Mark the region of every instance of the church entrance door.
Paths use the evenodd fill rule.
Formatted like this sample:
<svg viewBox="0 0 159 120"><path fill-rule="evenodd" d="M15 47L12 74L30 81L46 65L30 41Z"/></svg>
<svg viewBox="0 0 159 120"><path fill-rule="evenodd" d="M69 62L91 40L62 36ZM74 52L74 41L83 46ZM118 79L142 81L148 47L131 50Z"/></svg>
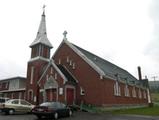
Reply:
<svg viewBox="0 0 159 120"><path fill-rule="evenodd" d="M67 103L68 105L72 105L74 101L74 96L75 98L74 93L74 89L72 88L68 88L66 89L67 95L66 100L67 98Z"/></svg>

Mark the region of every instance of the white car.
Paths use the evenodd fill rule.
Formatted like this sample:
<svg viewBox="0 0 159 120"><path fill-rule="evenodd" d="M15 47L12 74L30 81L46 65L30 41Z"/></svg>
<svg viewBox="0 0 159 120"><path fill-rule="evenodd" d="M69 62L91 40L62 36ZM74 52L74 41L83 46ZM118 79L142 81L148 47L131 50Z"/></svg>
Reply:
<svg viewBox="0 0 159 120"><path fill-rule="evenodd" d="M2 110L1 109L3 108L3 104L8 100L9 100L9 98L1 97L0 98L0 113Z"/></svg>
<svg viewBox="0 0 159 120"><path fill-rule="evenodd" d="M31 111L35 106L25 100L21 99L11 99L7 101L3 104L3 108L1 109L3 113L4 112L5 114L9 114L20 113L18 112L23 113L27 113L31 112Z"/></svg>

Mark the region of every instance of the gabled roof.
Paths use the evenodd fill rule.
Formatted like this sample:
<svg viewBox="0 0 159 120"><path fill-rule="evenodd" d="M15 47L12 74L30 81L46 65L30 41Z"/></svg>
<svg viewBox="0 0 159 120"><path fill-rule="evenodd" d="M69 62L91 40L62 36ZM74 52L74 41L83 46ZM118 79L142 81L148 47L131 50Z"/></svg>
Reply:
<svg viewBox="0 0 159 120"><path fill-rule="evenodd" d="M41 20L38 31L36 38L31 44L30 47L33 47L35 45L40 44L40 43L45 45L51 48L53 47L49 40L48 41L47 35L46 28L45 13L43 12Z"/></svg>
<svg viewBox="0 0 159 120"><path fill-rule="evenodd" d="M101 75L105 77L107 77L115 80L117 79L115 75L118 74L121 81L122 80L127 80L128 82L129 83L134 82L136 84L140 84L140 81L138 80L132 75L127 71L112 63L94 54L83 49L78 46L73 44L66 40L64 40L63 43L65 43L72 49L81 57L94 69Z"/></svg>
<svg viewBox="0 0 159 120"><path fill-rule="evenodd" d="M65 76L66 77L68 81L66 81L74 84L76 84L78 82L75 78L65 67L61 65L57 65L58 67Z"/></svg>
<svg viewBox="0 0 159 120"><path fill-rule="evenodd" d="M52 59L51 59L49 63L45 66L43 71L42 72L41 76L37 83L40 84L40 82L45 75L46 75L47 71L51 65L52 66L54 67L54 68L62 78L63 78L64 82L68 81L64 74L63 74L57 66Z"/></svg>

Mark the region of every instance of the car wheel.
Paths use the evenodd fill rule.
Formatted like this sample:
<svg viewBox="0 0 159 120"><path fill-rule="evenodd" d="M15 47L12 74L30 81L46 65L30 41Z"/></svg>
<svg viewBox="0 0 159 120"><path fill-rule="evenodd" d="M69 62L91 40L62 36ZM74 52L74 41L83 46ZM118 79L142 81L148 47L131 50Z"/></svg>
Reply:
<svg viewBox="0 0 159 120"><path fill-rule="evenodd" d="M8 112L9 116L10 115L14 114L15 110L14 109L10 109Z"/></svg>
<svg viewBox="0 0 159 120"><path fill-rule="evenodd" d="M70 109L69 112L69 116L72 116L73 113Z"/></svg>
<svg viewBox="0 0 159 120"><path fill-rule="evenodd" d="M54 119L57 120L58 118L59 117L57 112L55 112L54 115Z"/></svg>

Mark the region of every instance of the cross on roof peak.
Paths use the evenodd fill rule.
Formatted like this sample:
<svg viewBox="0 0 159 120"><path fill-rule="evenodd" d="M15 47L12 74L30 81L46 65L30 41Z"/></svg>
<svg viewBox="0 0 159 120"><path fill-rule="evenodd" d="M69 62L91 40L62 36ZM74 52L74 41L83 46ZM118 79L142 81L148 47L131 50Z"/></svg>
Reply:
<svg viewBox="0 0 159 120"><path fill-rule="evenodd" d="M45 9L46 5L44 3L43 8L43 15L45 15Z"/></svg>
<svg viewBox="0 0 159 120"><path fill-rule="evenodd" d="M64 38L62 39L67 40L66 35L67 35L67 31L66 30L63 32Z"/></svg>

